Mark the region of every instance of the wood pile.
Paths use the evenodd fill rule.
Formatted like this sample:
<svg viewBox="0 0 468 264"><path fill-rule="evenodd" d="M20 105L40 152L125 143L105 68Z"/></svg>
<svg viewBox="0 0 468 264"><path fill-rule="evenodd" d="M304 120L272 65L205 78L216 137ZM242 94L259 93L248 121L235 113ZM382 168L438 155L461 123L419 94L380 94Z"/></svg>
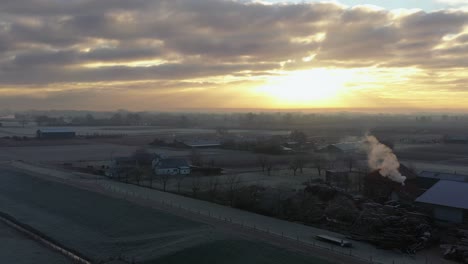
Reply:
<svg viewBox="0 0 468 264"><path fill-rule="evenodd" d="M363 209L353 225L350 238L357 240L366 241L384 249L398 249L406 253L413 254L431 245L435 239L433 227L428 216L419 213L411 212L406 209L395 206L384 205L373 203L367 203L362 205Z"/></svg>
<svg viewBox="0 0 468 264"><path fill-rule="evenodd" d="M444 258L468 264L468 230L464 229L458 229L454 231L452 235L455 239L454 238L454 243L441 245L441 248L445 249L444 256Z"/></svg>

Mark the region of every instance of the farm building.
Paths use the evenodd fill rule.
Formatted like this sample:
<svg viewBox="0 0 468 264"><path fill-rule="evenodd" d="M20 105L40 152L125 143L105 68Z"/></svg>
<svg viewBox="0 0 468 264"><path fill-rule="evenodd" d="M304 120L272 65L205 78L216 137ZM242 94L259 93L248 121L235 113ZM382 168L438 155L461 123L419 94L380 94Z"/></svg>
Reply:
<svg viewBox="0 0 468 264"><path fill-rule="evenodd" d="M359 152L363 150L363 142L343 142L341 143L331 144L324 147L319 148L316 152L323 153L343 154L345 153L354 153Z"/></svg>
<svg viewBox="0 0 468 264"><path fill-rule="evenodd" d="M40 129L36 131L36 137L40 139L64 139L73 138L76 136L76 132L70 130L65 128L46 128L44 129Z"/></svg>
<svg viewBox="0 0 468 264"><path fill-rule="evenodd" d="M458 135L456 136L444 136L443 141L444 139L444 143L449 144L468 144L468 136L462 136Z"/></svg>
<svg viewBox="0 0 468 264"><path fill-rule="evenodd" d="M425 205L432 209L432 212L435 219L440 221L454 223L462 223L468 220L468 183L442 180L441 180L416 199L416 201Z"/></svg>
<svg viewBox="0 0 468 264"><path fill-rule="evenodd" d="M412 202L413 201L426 190L426 189L419 185L418 178L417 174L412 171L402 164L400 164L399 170L400 174L407 178L404 184L399 183L391 180L381 175L379 171L374 171L365 176L363 180L364 190L363 188L364 195L370 198L385 201L391 200Z"/></svg>
<svg viewBox="0 0 468 264"><path fill-rule="evenodd" d="M165 158L158 155L156 155L156 156L152 163L152 167L155 173L155 174L160 175L186 175L190 174L191 169L186 159L180 158Z"/></svg>
<svg viewBox="0 0 468 264"><path fill-rule="evenodd" d="M192 148L216 148L221 146L221 142L220 141L212 140L189 140L185 141L180 142L187 147Z"/></svg>

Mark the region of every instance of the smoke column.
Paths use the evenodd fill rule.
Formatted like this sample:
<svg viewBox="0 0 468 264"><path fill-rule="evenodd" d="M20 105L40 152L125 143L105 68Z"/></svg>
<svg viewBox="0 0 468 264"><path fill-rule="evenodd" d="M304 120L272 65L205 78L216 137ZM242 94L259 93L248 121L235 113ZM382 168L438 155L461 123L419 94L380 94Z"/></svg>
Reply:
<svg viewBox="0 0 468 264"><path fill-rule="evenodd" d="M400 164L396 156L391 149L387 146L381 143L373 136L366 136L367 142L369 143L368 158L368 164L371 169L375 170L379 170L380 174L384 177L386 177L393 181L400 183L403 185L406 179L399 171Z"/></svg>

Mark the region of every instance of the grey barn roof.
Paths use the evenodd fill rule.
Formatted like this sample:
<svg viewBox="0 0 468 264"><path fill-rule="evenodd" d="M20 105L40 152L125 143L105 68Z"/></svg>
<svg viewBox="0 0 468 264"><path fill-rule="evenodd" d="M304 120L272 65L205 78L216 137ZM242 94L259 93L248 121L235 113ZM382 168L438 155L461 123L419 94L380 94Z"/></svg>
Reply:
<svg viewBox="0 0 468 264"><path fill-rule="evenodd" d="M464 182L468 182L468 175L457 174L449 173L443 173L427 171L421 171L423 172L419 173L419 177L444 180L453 181Z"/></svg>
<svg viewBox="0 0 468 264"><path fill-rule="evenodd" d="M37 130L42 133L74 133L76 132L68 128L41 128Z"/></svg>
<svg viewBox="0 0 468 264"><path fill-rule="evenodd" d="M415 200L418 202L436 205L451 207L455 208L468 209L468 183L463 182L449 181L441 180L419 197Z"/></svg>

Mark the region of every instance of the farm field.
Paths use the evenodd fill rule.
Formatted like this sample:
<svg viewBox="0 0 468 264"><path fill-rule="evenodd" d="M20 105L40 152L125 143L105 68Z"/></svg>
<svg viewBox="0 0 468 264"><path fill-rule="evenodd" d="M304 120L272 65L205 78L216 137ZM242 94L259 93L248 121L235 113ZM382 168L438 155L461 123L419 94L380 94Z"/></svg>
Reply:
<svg viewBox="0 0 468 264"><path fill-rule="evenodd" d="M62 255L45 247L39 243L30 239L12 228L1 222L0 223L0 261L3 263L28 264L42 263L57 264L61 264L72 263L69 259Z"/></svg>
<svg viewBox="0 0 468 264"><path fill-rule="evenodd" d="M54 239L96 261L103 260L120 255L130 258L145 259L154 259L157 255L193 245L211 238L213 231L210 226L140 206L121 200L78 189L54 182L49 182L3 168L0 180L0 202L2 206L2 210L23 222L47 234Z"/></svg>
<svg viewBox="0 0 468 264"><path fill-rule="evenodd" d="M331 264L331 262L316 258L306 257L299 254L295 254L273 246L264 243L241 240L222 240L196 246L176 253L171 255L165 256L155 261L147 262L143 264L180 264L187 263L187 259L192 264L216 263L231 264L243 263L244 264L281 264L285 263L292 264Z"/></svg>
<svg viewBox="0 0 468 264"><path fill-rule="evenodd" d="M137 135L184 135L191 134L212 133L216 130L207 128L171 128L152 126L75 126L77 127L70 126L65 129L76 131L77 135L86 135L101 134L110 135L114 134ZM19 126L8 126L4 124L4 126L0 128L0 137L7 136L35 136L36 131L39 129L48 127L28 126L23 127ZM271 135L286 135L290 132L287 130L260 130L234 129L229 132L236 133L253 133Z"/></svg>
<svg viewBox="0 0 468 264"><path fill-rule="evenodd" d="M74 249L96 262L109 260L120 256L127 261L134 260L138 263L166 263L158 261L160 257L171 256L167 261L175 261L185 254L193 254L199 250L206 250L206 245L214 248L212 259L216 259L220 256L219 252L229 252L243 256L251 256L253 253L247 242L222 242L228 240L240 240L208 224L176 216L162 211L140 206L130 202L75 188L55 182L50 182L24 174L8 168L1 168L0 175L0 203L5 212L15 216L18 220L39 230L66 246ZM274 259L290 259L289 263L316 263L307 261L308 257L284 250L279 250L267 244L259 244L262 253L255 263L278 263L270 261ZM231 258L230 263L249 263L249 259L243 257L237 259ZM196 259L201 256L192 255ZM182 255L177 255L180 250Z"/></svg>

